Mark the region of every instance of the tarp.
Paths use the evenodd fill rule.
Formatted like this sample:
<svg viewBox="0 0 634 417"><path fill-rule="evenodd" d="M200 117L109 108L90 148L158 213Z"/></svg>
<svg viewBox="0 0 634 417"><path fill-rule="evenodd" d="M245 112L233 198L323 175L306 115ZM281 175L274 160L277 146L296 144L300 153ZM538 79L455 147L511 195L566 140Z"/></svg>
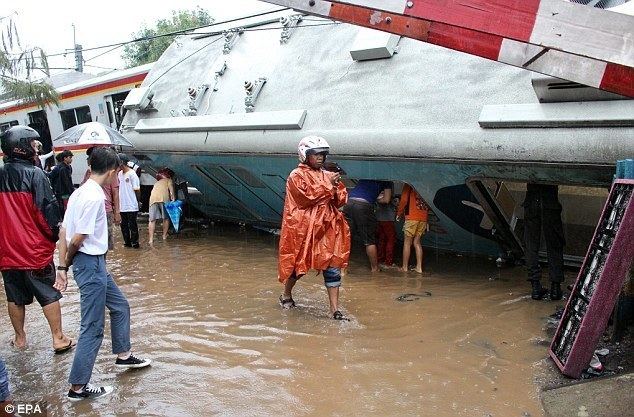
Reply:
<svg viewBox="0 0 634 417"><path fill-rule="evenodd" d="M177 233L179 230L179 226L180 218L182 213L182 209L183 201L181 200L174 200L176 201L166 202L164 205L165 209L167 212L175 230Z"/></svg>

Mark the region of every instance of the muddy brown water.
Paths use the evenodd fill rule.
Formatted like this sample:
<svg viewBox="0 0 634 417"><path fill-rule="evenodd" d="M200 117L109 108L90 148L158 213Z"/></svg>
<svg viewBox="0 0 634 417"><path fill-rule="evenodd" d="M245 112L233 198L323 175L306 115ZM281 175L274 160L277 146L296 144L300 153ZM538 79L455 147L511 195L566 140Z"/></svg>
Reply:
<svg viewBox="0 0 634 417"><path fill-rule="evenodd" d="M530 301L522 267L498 271L493 261L427 252L428 276L392 271L371 275L361 254L355 254L341 292L341 304L351 322L336 322L328 319L326 297L321 277L308 275L296 286L297 309L282 311L276 302L282 288L276 279L276 238L266 234L218 225L205 234L175 238L138 250L119 248L109 254L108 265L131 304L133 351L154 361L150 369L120 372L114 368L108 326L91 382L115 386L114 394L94 402L70 403L65 397L73 354L52 355L48 328L38 305L27 307L28 348L19 352L9 346L13 333L6 313L1 315L1 353L9 369L14 400L48 402L48 416L102 415L107 416L370 416L543 416L535 376L547 355L547 347L534 341L544 339L544 318L554 311L557 303ZM62 301L65 332L76 338L79 326L79 295L73 279ZM6 300L2 294L0 309L6 312Z"/></svg>

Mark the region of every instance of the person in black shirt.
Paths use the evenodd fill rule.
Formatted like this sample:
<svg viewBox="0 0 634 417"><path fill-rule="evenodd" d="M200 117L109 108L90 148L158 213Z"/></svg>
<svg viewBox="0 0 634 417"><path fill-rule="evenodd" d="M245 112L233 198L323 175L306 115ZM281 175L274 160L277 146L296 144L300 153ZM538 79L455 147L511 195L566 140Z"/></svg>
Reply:
<svg viewBox="0 0 634 417"><path fill-rule="evenodd" d="M72 163L73 153L69 150L64 150L56 156L58 163L49 174L49 178L56 197L59 203L60 208L65 212L68 202L69 197L75 189L72 178Z"/></svg>

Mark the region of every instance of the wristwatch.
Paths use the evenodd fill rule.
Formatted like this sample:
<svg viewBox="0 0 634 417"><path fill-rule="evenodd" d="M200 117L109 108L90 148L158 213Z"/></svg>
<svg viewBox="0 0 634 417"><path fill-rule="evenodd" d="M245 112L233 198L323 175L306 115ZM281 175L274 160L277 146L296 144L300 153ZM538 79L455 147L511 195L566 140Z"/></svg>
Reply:
<svg viewBox="0 0 634 417"><path fill-rule="evenodd" d="M68 271L69 269L69 267L65 266L57 266L57 270L60 271Z"/></svg>

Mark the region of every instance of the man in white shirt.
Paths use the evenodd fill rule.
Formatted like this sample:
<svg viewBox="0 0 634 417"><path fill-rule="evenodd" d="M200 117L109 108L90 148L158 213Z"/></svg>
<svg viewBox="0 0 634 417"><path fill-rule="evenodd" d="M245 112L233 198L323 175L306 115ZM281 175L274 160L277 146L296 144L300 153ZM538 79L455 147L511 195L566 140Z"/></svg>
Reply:
<svg viewBox="0 0 634 417"><path fill-rule="evenodd" d="M120 368L140 368L150 365L150 360L138 358L131 354L130 331L130 308L127 300L118 287L106 268L105 255L108 250L108 231L104 201L105 195L101 186L112 181L116 175L120 162L114 150L107 148L99 148L94 150L91 156L91 174L89 179L77 190L71 196L59 235L59 263L57 280L55 286L60 291L65 291L67 284L67 271L69 266L73 264L74 277L80 292L81 324L80 334L69 379L71 386L67 396L71 400L91 399L109 394L114 389L110 386L95 387L89 384L97 354L102 343L105 321L105 308L110 309L112 350L117 356L115 365Z"/></svg>
<svg viewBox="0 0 634 417"><path fill-rule="evenodd" d="M129 158L124 154L118 154L122 163L121 170L118 174L119 186L119 198L121 221L120 225L124 241L124 247L139 248L139 234L137 222L137 216L139 208L138 202L140 190L140 182L135 170L131 167Z"/></svg>

